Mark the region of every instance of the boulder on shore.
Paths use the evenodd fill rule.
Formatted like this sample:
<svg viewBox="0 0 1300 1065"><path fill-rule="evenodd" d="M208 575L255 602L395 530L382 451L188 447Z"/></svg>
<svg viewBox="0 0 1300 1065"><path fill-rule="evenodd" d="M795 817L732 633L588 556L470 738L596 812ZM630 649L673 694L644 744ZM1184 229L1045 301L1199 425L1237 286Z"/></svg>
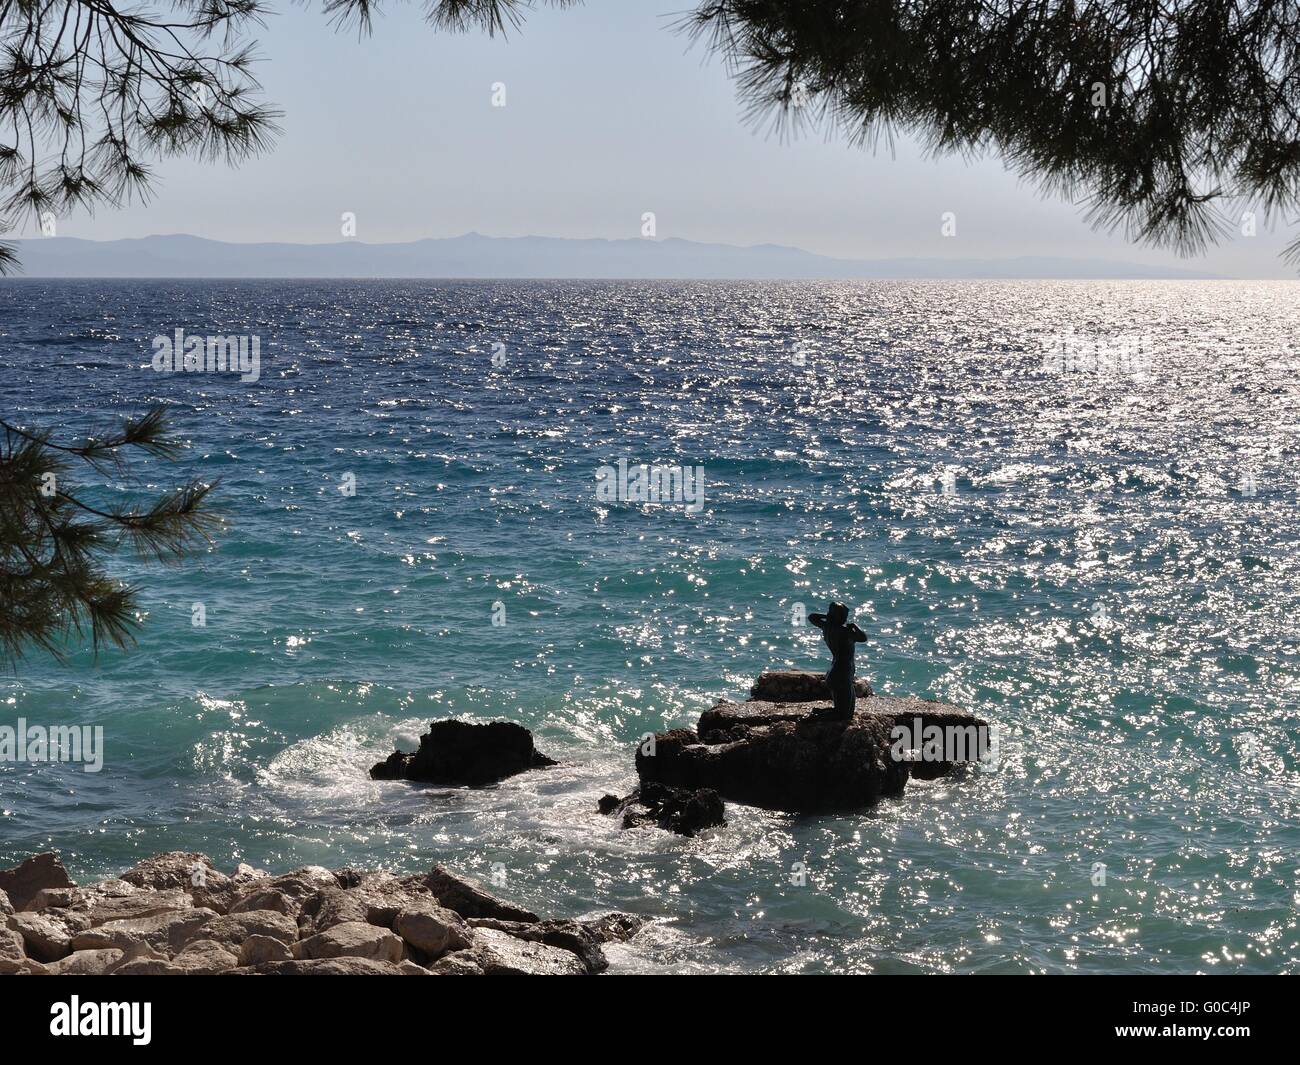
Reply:
<svg viewBox="0 0 1300 1065"><path fill-rule="evenodd" d="M589 975L589 970L583 959L571 950L550 945L539 939L522 939L496 928L486 926L475 929L473 947L455 955L461 974L472 975L467 966L474 965L481 975ZM435 963L435 971L442 962Z"/></svg>
<svg viewBox="0 0 1300 1065"><path fill-rule="evenodd" d="M173 851L147 858L122 874L121 881L138 888L156 891L179 890L190 896L195 906L206 907L222 914L226 912L239 887L237 881L218 872L208 857L202 853Z"/></svg>
<svg viewBox="0 0 1300 1065"><path fill-rule="evenodd" d="M454 720L432 722L429 731L420 737L419 749L413 753L395 752L370 770L371 778L377 780L405 780L446 785L479 786L494 783L530 769L552 766L557 762L536 751L531 731L515 723L502 721L477 724Z"/></svg>
<svg viewBox="0 0 1300 1065"><path fill-rule="evenodd" d="M988 723L955 706L921 699L873 696L858 699L851 719L834 719L830 702L721 701L702 715L696 730L681 728L662 733L637 748L636 766L642 785L661 784L693 790L712 787L725 800L792 812L821 812L862 808L884 797L901 795L909 776L928 779L949 772L956 763L978 761L988 749ZM931 746L927 738L941 737L938 746ZM894 730L899 727L908 730L903 739Z"/></svg>
<svg viewBox="0 0 1300 1065"><path fill-rule="evenodd" d="M436 865L422 882L441 906L465 918L485 918L532 923L540 920L537 914L506 902L487 891L474 879L453 874L440 865Z"/></svg>
<svg viewBox="0 0 1300 1065"><path fill-rule="evenodd" d="M470 919L469 923L475 931L477 944L482 942L481 929L490 928L529 942L537 942L571 952L581 960L589 974L597 974L607 969L609 964L602 949L604 943L625 941L641 929L645 921L627 914L611 914L594 920L557 919L528 923L485 918Z"/></svg>
<svg viewBox="0 0 1300 1065"><path fill-rule="evenodd" d="M12 908L21 912L42 889L69 888L75 886L58 856L50 851L30 857L12 869L0 870L0 890L5 893Z"/></svg>

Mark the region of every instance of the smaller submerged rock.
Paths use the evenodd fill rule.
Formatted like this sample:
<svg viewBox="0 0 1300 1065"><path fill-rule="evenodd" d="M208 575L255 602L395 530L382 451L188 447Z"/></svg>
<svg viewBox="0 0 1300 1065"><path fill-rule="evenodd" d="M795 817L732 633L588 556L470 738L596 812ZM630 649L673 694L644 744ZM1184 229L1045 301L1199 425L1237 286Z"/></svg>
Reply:
<svg viewBox="0 0 1300 1065"><path fill-rule="evenodd" d="M535 748L531 731L517 724L503 721L480 724L449 720L431 723L429 731L420 737L419 749L413 753L395 752L370 770L371 778L377 780L409 780L428 783L461 786L481 786L494 783L530 769L552 766L558 764Z"/></svg>
<svg viewBox="0 0 1300 1065"><path fill-rule="evenodd" d="M688 788L674 787L653 781L644 781L639 788L620 801L615 795L604 795L598 803L599 812L606 815L621 813L625 830L651 824L690 837L707 828L726 824L724 803L716 790L709 788Z"/></svg>

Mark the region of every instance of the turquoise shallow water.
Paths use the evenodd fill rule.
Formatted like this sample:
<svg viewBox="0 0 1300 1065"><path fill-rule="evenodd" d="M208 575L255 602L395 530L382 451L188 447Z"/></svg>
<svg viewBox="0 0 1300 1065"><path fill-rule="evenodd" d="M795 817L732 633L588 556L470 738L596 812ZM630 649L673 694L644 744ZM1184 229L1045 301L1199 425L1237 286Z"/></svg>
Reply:
<svg viewBox="0 0 1300 1065"><path fill-rule="evenodd" d="M650 930L614 956L614 971L1264 971L1300 971L1299 709L1300 500L1296 475L1300 286L1290 283L798 283L14 282L0 286L0 405L8 418L80 431L164 399L191 447L175 472L216 478L228 525L213 550L175 570L120 564L148 611L134 651L75 652L63 667L33 656L0 685L3 720L104 726L105 768L0 764L0 865L53 846L78 876L106 875L165 848L202 849L222 865L380 865L410 872L440 861L505 882L502 892L552 914L625 908L657 918ZM793 613L844 599L869 635L858 664L879 688L972 706L999 728L999 769L909 787L905 798L853 816L802 818L732 806L729 825L696 840L621 830L594 811L599 795L631 787L633 742L646 730L690 723L719 696L739 697L762 668L821 665L825 649ZM447 714L520 720L564 766L475 792L370 783L367 766ZM260 336L261 380L152 371L150 340L174 330ZM619 460L704 467L704 510L601 501L594 470ZM1094 346L1061 373L1043 355L1064 335ZM1109 358L1137 341L1145 362ZM205 604L207 626L191 626L191 603Z"/></svg>

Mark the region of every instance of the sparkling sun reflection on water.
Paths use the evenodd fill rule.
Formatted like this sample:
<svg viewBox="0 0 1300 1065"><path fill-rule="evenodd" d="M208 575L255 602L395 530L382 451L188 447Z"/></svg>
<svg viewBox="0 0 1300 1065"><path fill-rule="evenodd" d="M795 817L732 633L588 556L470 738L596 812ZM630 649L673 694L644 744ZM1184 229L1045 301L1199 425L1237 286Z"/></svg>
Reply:
<svg viewBox="0 0 1300 1065"><path fill-rule="evenodd" d="M1300 501L1296 484L1299 290L1293 283L249 283L21 282L0 289L0 401L15 418L84 432L91 420L165 398L192 447L186 468L221 481L229 526L214 551L174 571L121 569L143 585L148 614L137 649L55 666L33 659L4 684L5 719L104 724L106 768L94 776L67 766L0 766L0 864L55 846L79 875L109 874L164 848L202 849L219 861L422 869L439 860L481 875L503 862L510 897L552 914L623 908L657 918L646 934L612 952L615 971L1294 971L1300 968L1297 761ZM597 797L632 785L632 744L645 730L689 723L718 696L740 697L760 669L820 662L815 633L790 617L833 596L851 603L869 636L858 666L880 689L969 704L1000 728L1000 770L910 786L904 799L850 816L803 818L731 805L729 826L692 841L620 828L594 812ZM563 766L475 792L371 783L367 766L447 714L518 719ZM262 336L261 381L152 373L148 339L175 328ZM705 510L598 502L593 469L618 460L704 466ZM1140 334L1152 359L1142 374L1043 370L1043 350L1068 330L1100 341ZM189 624L193 602L205 603L207 626ZM490 626L493 603L505 604L506 627Z"/></svg>

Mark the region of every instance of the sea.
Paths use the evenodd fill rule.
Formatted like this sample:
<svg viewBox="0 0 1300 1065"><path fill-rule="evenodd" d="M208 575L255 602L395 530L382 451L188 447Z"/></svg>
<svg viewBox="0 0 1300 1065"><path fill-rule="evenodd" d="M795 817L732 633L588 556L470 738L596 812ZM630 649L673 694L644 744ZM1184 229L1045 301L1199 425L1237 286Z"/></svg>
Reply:
<svg viewBox="0 0 1300 1065"><path fill-rule="evenodd" d="M0 867L53 848L79 881L114 875L158 851L204 851L224 870L242 861L277 872L308 864L420 872L439 862L542 914L573 917L620 909L649 919L641 935L610 949L611 973L1300 973L1300 282L1047 282L187 281L14 279L0 283L0 419L70 444L162 403L183 450L170 462L147 456L68 474L79 497L97 507L142 504L191 477L216 484L214 542L174 566L107 552L108 572L138 588L137 643L125 650L70 637L62 662L34 648L0 675L0 725L103 727L102 763L0 761ZM842 600L867 634L856 667L882 693L939 699L974 710L995 728L999 757L858 812L808 817L728 803L726 824L689 839L600 815L598 798L634 787L634 748L645 733L691 724L718 699L742 699L764 669L828 667L828 654L805 615ZM477 790L370 781L368 767L446 717L520 722L560 765ZM154 366L180 329L183 337L244 337L253 373ZM643 468L689 474L696 495L645 500L604 474Z"/></svg>

